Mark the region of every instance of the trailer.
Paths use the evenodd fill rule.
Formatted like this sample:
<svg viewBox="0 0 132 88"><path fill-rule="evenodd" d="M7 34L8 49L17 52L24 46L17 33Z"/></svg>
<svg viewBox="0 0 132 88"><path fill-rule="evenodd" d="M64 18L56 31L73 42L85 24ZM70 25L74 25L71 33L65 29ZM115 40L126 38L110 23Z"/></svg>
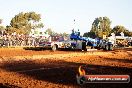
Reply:
<svg viewBox="0 0 132 88"><path fill-rule="evenodd" d="M68 40L64 41L52 42L51 45L52 50L54 51L58 49L63 49L76 50L85 50L86 49L85 45L86 46L84 41L76 40Z"/></svg>

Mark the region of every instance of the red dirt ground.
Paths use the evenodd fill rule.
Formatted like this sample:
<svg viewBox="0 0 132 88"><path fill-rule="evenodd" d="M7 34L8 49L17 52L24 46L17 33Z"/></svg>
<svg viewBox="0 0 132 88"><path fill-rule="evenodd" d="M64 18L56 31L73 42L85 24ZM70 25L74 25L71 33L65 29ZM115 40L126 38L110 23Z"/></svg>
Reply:
<svg viewBox="0 0 132 88"><path fill-rule="evenodd" d="M125 74L130 75L131 78L132 76L132 48L118 49L117 49L113 51L93 51L89 52L69 51L59 51L53 52L50 50L41 50L29 48L21 49L23 48L0 48L0 87L9 88L81 88L128 88L132 88L132 82L124 84L119 84L121 83L115 84L102 84L97 84L91 83L93 84L78 85L76 81L76 74L78 74L78 68L81 64L86 71L86 74L105 74L120 75Z"/></svg>

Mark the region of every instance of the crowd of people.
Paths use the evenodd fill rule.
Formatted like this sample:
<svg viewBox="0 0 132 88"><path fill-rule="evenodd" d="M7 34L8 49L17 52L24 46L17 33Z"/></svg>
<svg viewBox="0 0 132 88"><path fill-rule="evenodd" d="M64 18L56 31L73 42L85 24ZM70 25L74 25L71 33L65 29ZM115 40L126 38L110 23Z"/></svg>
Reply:
<svg viewBox="0 0 132 88"><path fill-rule="evenodd" d="M8 34L4 35L0 35L0 46L37 46L39 42L40 38L39 37L37 38L32 36L26 35L24 35L20 34L22 35L17 34L13 35L15 34L10 35Z"/></svg>

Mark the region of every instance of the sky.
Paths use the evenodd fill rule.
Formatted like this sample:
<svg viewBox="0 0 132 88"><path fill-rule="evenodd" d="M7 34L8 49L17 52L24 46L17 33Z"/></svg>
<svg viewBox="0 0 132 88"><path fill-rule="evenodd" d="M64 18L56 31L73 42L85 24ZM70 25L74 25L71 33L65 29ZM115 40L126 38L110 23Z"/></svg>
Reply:
<svg viewBox="0 0 132 88"><path fill-rule="evenodd" d="M132 10L131 12L132 4L132 0L0 0L1 6L0 4L0 9L1 13L0 14L0 18L4 20L3 21L2 25L9 25L12 18L16 15L21 12L29 12L33 11L39 14L41 14L41 21L44 25L44 26L43 30L47 30L45 29L50 28L56 32L61 33L63 32L70 33L74 26L77 29L75 30L79 29L82 35L85 32L89 32L91 29L92 22L98 17L102 17L107 16L111 21L112 22L111 25L112 28L117 25L122 25L126 27L129 31L132 31ZM75 26L74 23L74 18L75 20Z"/></svg>

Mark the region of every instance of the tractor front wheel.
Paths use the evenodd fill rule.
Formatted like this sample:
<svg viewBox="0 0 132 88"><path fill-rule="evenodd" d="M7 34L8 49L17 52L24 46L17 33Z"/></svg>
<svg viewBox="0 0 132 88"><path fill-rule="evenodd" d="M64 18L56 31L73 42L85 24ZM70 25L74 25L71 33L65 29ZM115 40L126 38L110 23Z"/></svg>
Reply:
<svg viewBox="0 0 132 88"><path fill-rule="evenodd" d="M105 47L105 50L109 50L109 46L107 44Z"/></svg>
<svg viewBox="0 0 132 88"><path fill-rule="evenodd" d="M113 50L113 45L109 45L109 50Z"/></svg>
<svg viewBox="0 0 132 88"><path fill-rule="evenodd" d="M52 48L53 51L56 51L58 49L57 45L53 45Z"/></svg>

